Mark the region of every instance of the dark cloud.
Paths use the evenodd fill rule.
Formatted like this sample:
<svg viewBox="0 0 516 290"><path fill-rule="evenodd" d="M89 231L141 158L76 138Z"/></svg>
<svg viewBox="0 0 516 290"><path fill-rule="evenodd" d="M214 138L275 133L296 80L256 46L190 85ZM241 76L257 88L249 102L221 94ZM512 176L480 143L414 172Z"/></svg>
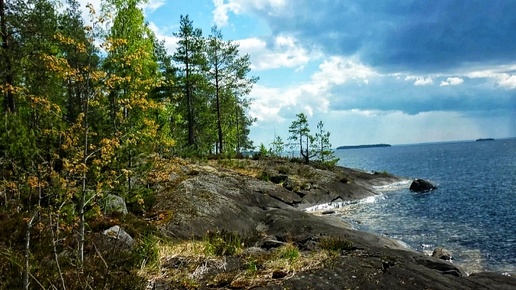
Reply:
<svg viewBox="0 0 516 290"><path fill-rule="evenodd" d="M275 34L287 33L295 35L302 41L318 45L331 54L347 55L358 54L364 63L389 71L410 71L429 72L454 68L473 63L477 64L487 62L494 65L516 60L516 1L502 0L471 0L467 1L459 0L410 1L388 0L383 1L373 0L327 0L321 1L297 0L290 1L285 8L278 11L257 11L269 24Z"/></svg>

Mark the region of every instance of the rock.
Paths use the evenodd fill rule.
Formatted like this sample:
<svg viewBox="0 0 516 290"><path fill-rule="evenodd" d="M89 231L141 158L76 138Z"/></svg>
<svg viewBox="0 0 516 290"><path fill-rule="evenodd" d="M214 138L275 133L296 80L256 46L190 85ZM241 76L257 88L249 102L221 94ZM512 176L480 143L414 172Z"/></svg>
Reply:
<svg viewBox="0 0 516 290"><path fill-rule="evenodd" d="M276 175L272 175L269 177L270 181L276 184L278 184L283 183L286 179L287 181L288 175L282 174L278 174Z"/></svg>
<svg viewBox="0 0 516 290"><path fill-rule="evenodd" d="M122 197L112 194L107 194L104 200L104 212L108 214L115 213L120 213L124 214L124 215L128 213L127 207L125 201Z"/></svg>
<svg viewBox="0 0 516 290"><path fill-rule="evenodd" d="M286 277L288 273L284 270L275 270L272 274L272 278L275 279L280 279Z"/></svg>
<svg viewBox="0 0 516 290"><path fill-rule="evenodd" d="M291 177L289 177L284 180L283 185L284 188L290 191L294 190L296 187L300 188L300 186L299 182Z"/></svg>
<svg viewBox="0 0 516 290"><path fill-rule="evenodd" d="M123 242L129 246L132 246L134 243L134 239L126 232L117 225L114 226L104 231L103 234L109 237L120 241Z"/></svg>
<svg viewBox="0 0 516 290"><path fill-rule="evenodd" d="M435 258L436 258L448 261L452 259L452 253L449 251L443 248L440 247L435 249L434 250L431 256Z"/></svg>
<svg viewBox="0 0 516 290"><path fill-rule="evenodd" d="M350 201L378 194L370 188L402 181L397 177L381 174L376 175L339 167L335 171L305 170L304 165L283 163L278 166L289 167L289 176L282 186L264 179L232 173L223 169L217 172L200 167L197 175L187 176L172 190L159 193L156 210L174 210L171 219L157 226L165 234L181 240L202 239L207 231L226 230L231 232L252 234L244 254L224 258L225 270L211 266L214 261L206 261L202 264L211 269L195 283L222 288L293 289L397 289L515 289L516 278L500 275L476 275L468 276L454 264L405 248L396 241L385 237L355 230L340 218L332 215L318 216L299 210L310 206L338 201ZM249 273L249 261L260 261L273 254L273 250L284 245L287 241L297 246L303 255L312 255L308 250L316 250L320 237L335 237L344 239L352 244L352 250L341 252L318 266L294 272L284 269L267 269L255 267L258 272L267 270L270 276L257 284L244 273ZM185 256L184 260L177 260L169 266L189 273L199 265L199 261ZM304 183L314 185L301 197L287 188L301 188ZM266 160L260 160L260 166L256 172L263 172ZM177 281L168 280L172 288L177 288ZM342 176L348 177L345 183L340 181ZM269 172L279 172L270 167ZM228 275L223 279L219 279L220 275Z"/></svg>
<svg viewBox="0 0 516 290"><path fill-rule="evenodd" d="M262 242L260 246L264 249L269 250L273 248L277 248L286 245L286 243L279 241L271 239L267 239Z"/></svg>
<svg viewBox="0 0 516 290"><path fill-rule="evenodd" d="M410 191L421 193L427 192L432 190L437 189L437 187L431 183L425 180L421 179L417 179L413 181L410 187Z"/></svg>

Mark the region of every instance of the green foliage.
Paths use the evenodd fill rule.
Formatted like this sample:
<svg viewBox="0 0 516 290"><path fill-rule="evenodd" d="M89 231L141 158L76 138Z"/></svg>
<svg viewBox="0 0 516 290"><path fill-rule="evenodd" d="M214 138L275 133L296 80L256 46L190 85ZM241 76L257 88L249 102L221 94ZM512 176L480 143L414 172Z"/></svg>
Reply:
<svg viewBox="0 0 516 290"><path fill-rule="evenodd" d="M315 138L317 146L318 159L322 162L321 163L330 168L334 167L339 160L339 158L336 158L330 142L330 132L323 130L324 125L321 120L317 125L318 132L316 134Z"/></svg>
<svg viewBox="0 0 516 290"><path fill-rule="evenodd" d="M269 172L266 171L262 171L262 172L259 178L260 180L268 182L270 181L270 176Z"/></svg>
<svg viewBox="0 0 516 290"><path fill-rule="evenodd" d="M141 237L132 252L135 260L135 264L142 268L145 265L149 265L153 267L157 266L159 261L158 262L159 255L158 248L159 238L151 234Z"/></svg>
<svg viewBox="0 0 516 290"><path fill-rule="evenodd" d="M274 140L271 144L271 146L269 150L271 156L276 157L280 157L282 154L284 150L285 145L281 137L280 136L276 136Z"/></svg>
<svg viewBox="0 0 516 290"><path fill-rule="evenodd" d="M291 244L287 244L277 249L276 252L277 257L281 259L285 259L291 262L293 262L298 259L300 255L299 250L295 245Z"/></svg>
<svg viewBox="0 0 516 290"><path fill-rule="evenodd" d="M261 143L259 149L259 155L262 157L267 157L268 155L268 151L263 143Z"/></svg>
<svg viewBox="0 0 516 290"><path fill-rule="evenodd" d="M297 144L300 154L306 164L308 164L311 157L316 156L310 149L312 145L313 141L312 135L310 135L310 131L307 117L304 113L300 113L296 115L297 119L293 121L290 127L289 126L289 131L290 135L289 140L295 142L292 144Z"/></svg>
<svg viewBox="0 0 516 290"><path fill-rule="evenodd" d="M242 249L243 245L242 239L238 234L224 230L220 231L214 232L209 232L206 234L205 241L207 245L206 248L206 254L210 255L223 256L228 256L233 255L237 253Z"/></svg>
<svg viewBox="0 0 516 290"><path fill-rule="evenodd" d="M258 263L256 260L257 259L249 259L246 264L247 266L247 274L253 276L254 274L255 276L258 271L259 264Z"/></svg>
<svg viewBox="0 0 516 290"><path fill-rule="evenodd" d="M289 140L294 141L293 146L299 148L300 156L307 165L314 157L326 168L333 168L337 163L340 160L334 156L334 153L331 147L330 139L330 132L323 130L324 125L321 120L317 125L317 132L315 136L311 135L307 117L304 113L296 114L297 119L293 121L289 129L290 136Z"/></svg>
<svg viewBox="0 0 516 290"><path fill-rule="evenodd" d="M89 4L90 20L87 24L83 21L78 0L67 0L59 3L48 0L30 1L7 1L0 15L2 22L0 60L0 88L3 104L0 122L0 226L10 234L0 235L0 252L9 254L10 262L0 262L0 276L19 279L11 288L28 288L30 275L43 284L41 288L59 287L72 289L111 288L117 280L123 288L132 288L140 282L133 270L144 262L151 263L156 260L155 237L148 225L136 222L134 215L105 217L99 207L104 193L113 193L124 197L131 213L143 215L152 211L156 199L148 173L161 170L153 160L172 154L189 155L201 158L218 150L231 159L243 148L250 148L249 128L254 120L248 114L250 100L246 97L257 78L249 77L250 57L240 55L237 44L223 41L219 30L214 29L212 37L204 38L187 17L180 17L179 45L173 56L168 55L163 42L156 39L149 27L140 8L145 1L103 0L100 15ZM133 250L113 245L103 240L99 232L119 221L138 242ZM238 250L238 235L220 233L219 238L211 237L213 253L231 254ZM212 75L216 66L221 69L218 76ZM239 161L235 166L245 168L246 164ZM222 130L222 139L217 133Z"/></svg>

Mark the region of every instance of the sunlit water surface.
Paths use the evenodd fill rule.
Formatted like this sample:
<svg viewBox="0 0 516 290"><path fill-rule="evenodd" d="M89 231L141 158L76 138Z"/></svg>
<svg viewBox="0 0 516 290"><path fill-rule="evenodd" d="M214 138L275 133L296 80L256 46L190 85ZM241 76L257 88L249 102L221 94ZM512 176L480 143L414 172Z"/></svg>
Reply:
<svg viewBox="0 0 516 290"><path fill-rule="evenodd" d="M463 267L467 272L490 271L516 272L516 139L480 142L465 142L409 145L377 148L337 150L336 155L340 158L339 165L369 171L386 171L393 174L409 178L423 178L439 186L437 190L424 194L416 194L408 191L408 184L395 191L388 191L375 198L370 198L361 202L345 206L345 214L343 218L358 229L385 235L402 241L412 248L419 251L430 252L437 247L443 247L451 251L454 256L453 262Z"/></svg>

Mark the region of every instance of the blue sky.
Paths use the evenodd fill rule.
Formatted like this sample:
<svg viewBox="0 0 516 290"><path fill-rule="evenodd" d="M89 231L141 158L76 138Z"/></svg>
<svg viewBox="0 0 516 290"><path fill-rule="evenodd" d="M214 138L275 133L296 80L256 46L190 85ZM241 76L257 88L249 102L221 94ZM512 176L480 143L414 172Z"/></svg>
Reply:
<svg viewBox="0 0 516 290"><path fill-rule="evenodd" d="M288 128L297 113L304 112L313 128L320 121L324 122L326 130L331 131L331 141L334 146L357 144L384 143L396 144L464 140L486 137L501 138L516 136L516 16L516 1L503 0L438 0L430 1L354 0L152 0L144 7L147 20L158 37L165 40L170 53L174 52L177 40L172 36L178 29L180 15L189 15L195 27L201 28L207 37L213 24L217 24L225 38L239 43L241 52L251 55L252 75L261 77L250 95L253 99L250 114L258 119L251 129L251 137L257 146L262 142L267 146L272 142L275 134L287 141Z"/></svg>

